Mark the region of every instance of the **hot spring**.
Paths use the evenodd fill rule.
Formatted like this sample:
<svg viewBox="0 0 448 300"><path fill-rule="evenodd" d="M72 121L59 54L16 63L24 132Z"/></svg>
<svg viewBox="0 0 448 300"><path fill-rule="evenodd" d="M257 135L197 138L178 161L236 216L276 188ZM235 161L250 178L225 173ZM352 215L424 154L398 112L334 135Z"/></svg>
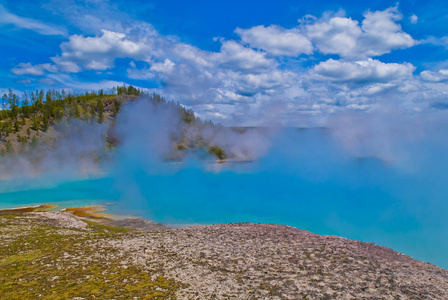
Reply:
<svg viewBox="0 0 448 300"><path fill-rule="evenodd" d="M440 141L443 135L431 135L430 140L426 135L420 139L400 140L399 147L389 141L383 140L364 148L352 144L348 150L345 142L353 139L338 140L333 133L324 129L293 130L279 130L271 140L268 149L254 161L219 164L193 155L180 163L170 163L158 161L144 154L146 149L137 144L117 150L114 158L100 175L66 175L66 171L49 173L41 176L17 179L4 179L0 186L0 208L14 207L19 205L53 203L63 207L115 203L108 207L110 212L143 217L158 222L177 225L226 223L231 222L263 222L289 225L320 234L339 236L383 245L415 258L448 268L448 218L448 191L446 183L448 170L445 148ZM349 133L344 133L345 138L351 137Z"/></svg>

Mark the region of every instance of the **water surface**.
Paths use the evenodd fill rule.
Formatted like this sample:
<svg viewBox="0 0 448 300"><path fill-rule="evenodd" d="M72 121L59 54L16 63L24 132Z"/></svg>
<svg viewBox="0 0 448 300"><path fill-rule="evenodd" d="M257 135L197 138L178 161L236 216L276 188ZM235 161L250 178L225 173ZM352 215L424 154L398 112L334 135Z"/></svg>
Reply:
<svg viewBox="0 0 448 300"><path fill-rule="evenodd" d="M263 222L289 225L321 234L329 234L383 245L418 259L448 268L448 221L446 217L448 193L445 183L448 163L444 155L433 155L418 168L410 169L399 168L388 162L374 158L356 158L345 154L325 138L301 134L298 144L272 148L268 154L254 162L237 164L211 164L193 160L180 164L157 163L140 156L123 156L101 177L64 179L60 176L4 181L0 183L0 209L24 205L48 203L59 205L63 207L115 203L109 207L109 212L143 217L168 224L211 224L233 222Z"/></svg>

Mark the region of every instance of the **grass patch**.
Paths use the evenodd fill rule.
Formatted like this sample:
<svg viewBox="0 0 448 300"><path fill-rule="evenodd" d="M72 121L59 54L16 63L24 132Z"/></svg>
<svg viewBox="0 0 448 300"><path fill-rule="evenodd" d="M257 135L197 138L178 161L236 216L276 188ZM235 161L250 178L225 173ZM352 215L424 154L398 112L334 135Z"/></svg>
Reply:
<svg viewBox="0 0 448 300"><path fill-rule="evenodd" d="M57 228L37 223L31 219L23 218L23 214L0 214L0 223L5 225L6 231L0 235L0 299L70 299L76 297L81 297L87 299L131 299L136 296L140 299L175 299L175 294L180 285L173 280L166 278L160 273L152 273L135 266L125 264L116 249L112 248L101 247L97 244L105 239L112 239L126 233L129 229L104 225L93 222L87 222L90 226L99 231L87 232ZM27 226L27 233L23 234L23 226ZM108 234L103 233L106 229Z"/></svg>
<svg viewBox="0 0 448 300"><path fill-rule="evenodd" d="M129 232L135 230L133 229L132 229L121 227L112 226L106 225L91 221L83 220L85 222L89 225L92 229L100 231L104 231L112 233L124 233Z"/></svg>

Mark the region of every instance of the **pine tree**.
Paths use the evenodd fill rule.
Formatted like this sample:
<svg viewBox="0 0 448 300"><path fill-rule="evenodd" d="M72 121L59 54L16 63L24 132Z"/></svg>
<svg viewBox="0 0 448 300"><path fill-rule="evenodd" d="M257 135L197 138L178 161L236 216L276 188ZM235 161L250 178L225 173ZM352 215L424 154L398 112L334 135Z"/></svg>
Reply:
<svg viewBox="0 0 448 300"><path fill-rule="evenodd" d="M90 116L92 124L97 118L97 116L95 108L92 106L91 107L91 114Z"/></svg>
<svg viewBox="0 0 448 300"><path fill-rule="evenodd" d="M74 105L73 116L75 118L79 119L81 115L79 107L79 106L76 102L72 105Z"/></svg>
<svg viewBox="0 0 448 300"><path fill-rule="evenodd" d="M45 131L49 128L49 119L46 114L44 114L42 122L42 130Z"/></svg>
<svg viewBox="0 0 448 300"><path fill-rule="evenodd" d="M114 102L113 112L113 116L116 117L118 114L121 106L121 102L117 99L115 99Z"/></svg>
<svg viewBox="0 0 448 300"><path fill-rule="evenodd" d="M14 131L17 132L20 130L20 125L17 119L16 119L14 123Z"/></svg>
<svg viewBox="0 0 448 300"><path fill-rule="evenodd" d="M37 117L35 116L34 115L33 122L33 129L36 131L38 131L40 126L40 123Z"/></svg>

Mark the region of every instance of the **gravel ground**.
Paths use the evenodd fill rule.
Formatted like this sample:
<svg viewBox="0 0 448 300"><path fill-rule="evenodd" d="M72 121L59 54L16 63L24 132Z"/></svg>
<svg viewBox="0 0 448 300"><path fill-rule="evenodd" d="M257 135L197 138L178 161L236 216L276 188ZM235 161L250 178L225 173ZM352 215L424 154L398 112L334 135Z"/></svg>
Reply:
<svg viewBox="0 0 448 300"><path fill-rule="evenodd" d="M162 278L172 283L166 298L189 299L448 299L448 271L428 263L421 262L382 246L331 236L323 236L283 225L242 223L202 226L172 229L164 227L154 227L150 230L128 230L87 239L89 233L101 231L110 232L113 228L102 225L95 226L83 219L64 212L20 213L13 223L3 222L0 233L4 245L12 244L13 232L20 232L20 228L27 230L39 223L57 230L59 235L76 234L85 237L81 246L91 250L83 251L79 245L75 254L64 257L66 263L83 261L91 263L100 262L107 266L110 261L118 262L119 268L125 269L136 268L153 279ZM115 299L126 297L127 289L116 290ZM144 294L136 299L165 299L150 297ZM140 221L133 220L125 224L145 224ZM94 299L84 293L79 299ZM95 294L96 298L101 298L101 294ZM51 260L46 264L51 266Z"/></svg>
<svg viewBox="0 0 448 300"><path fill-rule="evenodd" d="M345 299L448 299L448 271L427 263L421 262L382 246L331 236L322 236L288 226L281 225L244 223L202 226L158 232L144 233L134 233L120 239L107 241L103 244L121 250L124 259L130 264L140 265L150 270L161 269L166 276L188 284L187 288L178 293L180 299L204 299L209 297L243 299L265 298L272 299L332 298Z"/></svg>

